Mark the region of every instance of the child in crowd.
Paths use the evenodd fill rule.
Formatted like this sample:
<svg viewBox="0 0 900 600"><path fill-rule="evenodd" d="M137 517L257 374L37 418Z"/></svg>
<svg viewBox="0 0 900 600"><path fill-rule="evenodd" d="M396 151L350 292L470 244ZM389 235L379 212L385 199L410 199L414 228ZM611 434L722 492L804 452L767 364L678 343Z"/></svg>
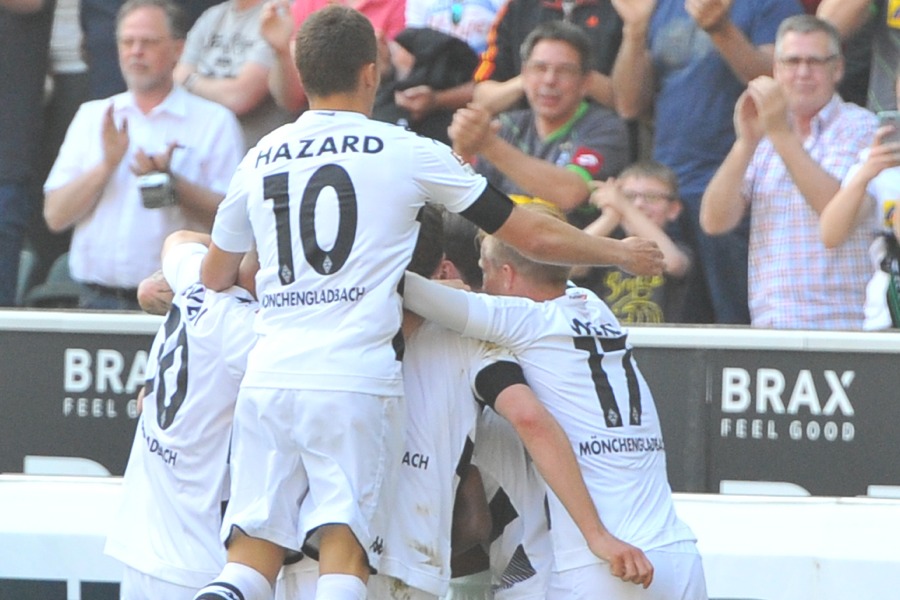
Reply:
<svg viewBox="0 0 900 600"><path fill-rule="evenodd" d="M664 255L664 274L655 276L633 276L615 268L595 269L589 277L593 282L597 292L622 323L648 323L681 322L686 295L686 283L693 264L690 248L672 240L665 230L681 214L682 206L678 196L677 179L673 171L664 165L653 161L643 161L630 165L616 178L597 183L589 201L601 210L601 216L586 227L585 231L594 235L621 238L628 236L639 236L656 241Z"/></svg>

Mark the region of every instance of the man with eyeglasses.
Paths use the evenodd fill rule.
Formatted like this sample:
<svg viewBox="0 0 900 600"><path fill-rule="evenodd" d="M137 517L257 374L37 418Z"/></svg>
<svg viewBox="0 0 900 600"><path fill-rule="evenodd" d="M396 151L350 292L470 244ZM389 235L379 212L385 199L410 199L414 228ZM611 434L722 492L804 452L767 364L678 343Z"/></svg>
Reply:
<svg viewBox="0 0 900 600"><path fill-rule="evenodd" d="M119 11L117 30L119 62L128 90L111 98L84 103L74 118L46 183L44 216L51 232L75 227L68 256L72 277L85 285L81 308L138 310L136 288L143 279L160 268L160 250L167 235L181 228L209 232L215 212L243 152L243 142L236 118L228 109L194 95L174 84L173 71L184 46L185 29L180 10L168 0L128 0Z"/></svg>
<svg viewBox="0 0 900 600"><path fill-rule="evenodd" d="M475 168L493 184L508 194L541 198L565 210L571 210L582 204L590 195L590 181L616 175L629 162L630 146L626 125L613 110L586 101L591 69L590 39L578 26L561 21L548 21L535 28L522 45L522 85L530 108L501 114L495 123L488 109L476 104L457 111L449 130L454 150L463 157L475 159Z"/></svg>
<svg viewBox="0 0 900 600"><path fill-rule="evenodd" d="M859 227L840 248L826 249L819 236L819 215L839 189L842 179L875 134L876 118L866 110L842 100L835 92L844 70L839 33L830 23L807 14L788 18L778 27L773 76L754 79L738 100L733 114L738 138L704 193L700 212L701 226L712 236L731 230L749 209L750 213L749 271L748 286L751 325L758 327L801 329L861 329L863 320L864 295L868 270L867 247L875 227Z"/></svg>
<svg viewBox="0 0 900 600"><path fill-rule="evenodd" d="M587 96L593 101L610 107L614 105L613 88L610 75L622 37L622 22L609 0L509 0L498 13L487 39L488 46L481 56L482 60L474 76L476 83L474 100L494 114L523 105L523 87L521 46L527 37L539 24L552 21L563 21L573 24L589 36L591 65L586 84Z"/></svg>

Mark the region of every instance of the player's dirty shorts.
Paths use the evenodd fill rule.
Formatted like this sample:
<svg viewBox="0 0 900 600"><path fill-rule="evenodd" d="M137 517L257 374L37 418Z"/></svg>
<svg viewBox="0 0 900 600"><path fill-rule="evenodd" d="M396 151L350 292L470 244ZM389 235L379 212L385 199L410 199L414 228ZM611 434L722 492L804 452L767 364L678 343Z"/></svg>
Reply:
<svg viewBox="0 0 900 600"><path fill-rule="evenodd" d="M708 600L701 558L697 552L694 542L685 541L644 552L654 567L654 576L650 587L646 589L638 585L618 579L612 575L606 562L552 573L547 600L593 600L597 598L615 598L619 600Z"/></svg>
<svg viewBox="0 0 900 600"><path fill-rule="evenodd" d="M381 503L389 508L402 449L405 413L402 398L338 392L257 388L241 388L235 410L231 460L231 498L223 521L222 536L225 541L235 525L251 536L268 540L292 551L299 551L305 544L317 551L317 536L309 534L324 524L347 524L369 554L370 564L377 569L378 533L372 530L371 521Z"/></svg>
<svg viewBox="0 0 900 600"><path fill-rule="evenodd" d="M438 600L438 596L417 588L411 587L399 579L391 576L375 574L369 577L367 588L368 598L376 600Z"/></svg>
<svg viewBox="0 0 900 600"><path fill-rule="evenodd" d="M158 600L164 598L168 600L192 600L198 591L199 587L188 587L169 582L149 575L126 565L124 569L120 589L120 600Z"/></svg>

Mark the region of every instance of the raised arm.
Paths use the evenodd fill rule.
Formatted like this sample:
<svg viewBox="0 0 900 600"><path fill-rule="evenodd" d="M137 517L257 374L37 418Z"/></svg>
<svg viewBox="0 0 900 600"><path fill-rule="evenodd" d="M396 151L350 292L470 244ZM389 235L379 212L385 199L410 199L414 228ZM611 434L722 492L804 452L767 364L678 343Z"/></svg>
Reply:
<svg viewBox="0 0 900 600"><path fill-rule="evenodd" d="M871 207L867 190L869 183L884 169L900 166L900 143L882 143L882 138L892 130L889 126L878 128L875 139L864 160L862 161L823 210L820 216L820 232L824 245L828 248L835 248L844 243L866 213Z"/></svg>
<svg viewBox="0 0 900 600"><path fill-rule="evenodd" d="M610 179L605 182L598 182L597 189L591 194L591 203L601 208L603 212L597 221L604 219L603 215L611 212L619 216L619 223L628 235L633 235L655 242L662 252L665 264L664 273L678 277L683 276L690 266L690 259L674 242L661 227L657 225L626 198L615 180ZM595 230L600 228L599 224L594 230L584 229L595 235L601 235Z"/></svg>
<svg viewBox="0 0 900 600"><path fill-rule="evenodd" d="M507 177L530 195L552 202L564 210L569 210L584 202L590 192L587 182L577 173L539 158L531 156L504 140L497 133L498 127L487 110L474 104L456 111L449 129L449 134L456 152L465 157L479 155L493 165Z"/></svg>
<svg viewBox="0 0 900 600"><path fill-rule="evenodd" d="M74 225L86 216L94 209L104 190L118 168L129 147L128 122L123 120L121 127L117 127L114 121L112 104L110 104L103 116L101 139L103 147L103 157L101 161L61 187L48 191L45 198L44 209L44 217L49 229L54 232L64 231Z"/></svg>
<svg viewBox="0 0 900 600"><path fill-rule="evenodd" d="M741 29L736 26L730 17L730 10L733 0L692 0L685 3L686 9L700 28L709 34L710 38L720 54L740 81L746 83L761 75L771 75L774 52L774 43L757 47L747 37Z"/></svg>
<svg viewBox="0 0 900 600"><path fill-rule="evenodd" d="M614 65L611 78L614 91L614 101L617 112L625 119L637 118L649 112L653 96L653 70L647 40L650 18L656 6L656 0L612 0L613 5L623 21L623 38Z"/></svg>
<svg viewBox="0 0 900 600"><path fill-rule="evenodd" d="M663 272L663 254L654 242L634 237L623 240L592 236L558 219L515 206L510 217L493 235L513 246L527 257L537 261L566 265L615 265L632 274L645 275L657 275Z"/></svg>
<svg viewBox="0 0 900 600"><path fill-rule="evenodd" d="M294 23L287 0L270 0L265 4L261 14L260 30L263 37L269 44L275 54L276 63L269 72L268 82L269 90L278 105L290 112L298 112L307 106L308 102L293 56L293 43Z"/></svg>
<svg viewBox="0 0 900 600"><path fill-rule="evenodd" d="M744 92L737 101L734 120L737 137L731 149L705 190L702 198L699 218L702 229L710 235L723 234L733 229L739 222L745 213L746 205L741 193L743 179L762 136L762 130L755 104L748 93Z"/></svg>
<svg viewBox="0 0 900 600"><path fill-rule="evenodd" d="M872 9L873 3L869 0L822 0L815 11L817 16L832 23L839 31L843 39L848 38L860 29L873 16Z"/></svg>
<svg viewBox="0 0 900 600"><path fill-rule="evenodd" d="M524 97L521 74L502 82L490 80L477 82L473 90L473 103L477 104L493 115L498 114L509 109Z"/></svg>
<svg viewBox="0 0 900 600"><path fill-rule="evenodd" d="M799 190L808 204L817 214L821 214L823 209L840 188L840 181L823 168L817 161L812 158L803 145L803 139L791 127L787 112L787 103L780 85L772 78L764 76L751 81L747 90L756 106L763 129L787 168L793 182Z"/></svg>

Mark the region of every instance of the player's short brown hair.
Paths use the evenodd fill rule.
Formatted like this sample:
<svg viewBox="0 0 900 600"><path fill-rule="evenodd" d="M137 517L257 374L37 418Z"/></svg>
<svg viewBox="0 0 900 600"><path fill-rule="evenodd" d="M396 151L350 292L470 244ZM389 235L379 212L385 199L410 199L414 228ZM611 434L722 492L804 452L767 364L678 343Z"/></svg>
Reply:
<svg viewBox="0 0 900 600"><path fill-rule="evenodd" d="M356 89L360 70L366 65L375 63L377 59L377 44L374 29L369 19L354 9L341 5L331 4L311 14L302 24L296 38L295 59L304 87L308 95L322 97L334 94L352 92Z"/></svg>
<svg viewBox="0 0 900 600"><path fill-rule="evenodd" d="M526 277L542 284L561 285L565 286L569 278L570 267L539 262L528 258L519 253L516 249L497 238L483 233L479 237L482 247L482 260L487 259L495 265L510 264L521 274ZM547 215L565 222L564 214L555 206L542 202L531 202L517 205L520 209L532 211Z"/></svg>

